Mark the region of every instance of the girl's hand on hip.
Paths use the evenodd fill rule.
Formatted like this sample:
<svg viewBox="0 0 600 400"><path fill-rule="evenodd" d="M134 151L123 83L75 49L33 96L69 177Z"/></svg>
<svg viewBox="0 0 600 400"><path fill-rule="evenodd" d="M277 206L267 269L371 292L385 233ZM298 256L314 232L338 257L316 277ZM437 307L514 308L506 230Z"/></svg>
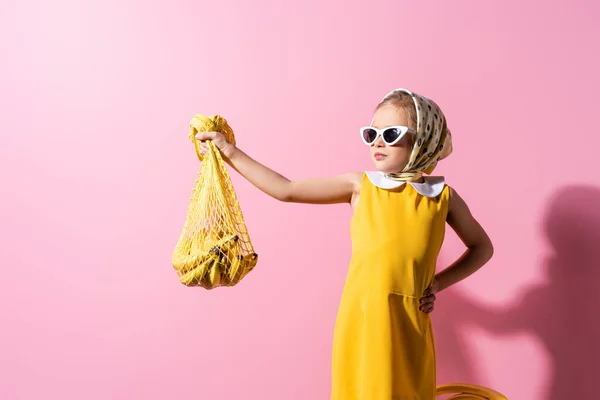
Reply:
<svg viewBox="0 0 600 400"><path fill-rule="evenodd" d="M429 288L425 290L423 296L420 300L420 304L419 308L421 312L430 313L434 310L434 305L436 298L436 294L439 290L439 285L438 280L434 278L433 282Z"/></svg>

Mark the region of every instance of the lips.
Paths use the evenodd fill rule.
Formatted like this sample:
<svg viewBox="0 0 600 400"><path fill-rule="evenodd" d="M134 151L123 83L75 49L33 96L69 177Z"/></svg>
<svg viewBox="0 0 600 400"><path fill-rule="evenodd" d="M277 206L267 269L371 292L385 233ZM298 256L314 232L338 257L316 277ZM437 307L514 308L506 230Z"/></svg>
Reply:
<svg viewBox="0 0 600 400"><path fill-rule="evenodd" d="M387 156L381 153L375 153L374 156L375 159L379 161L380 160L382 160Z"/></svg>

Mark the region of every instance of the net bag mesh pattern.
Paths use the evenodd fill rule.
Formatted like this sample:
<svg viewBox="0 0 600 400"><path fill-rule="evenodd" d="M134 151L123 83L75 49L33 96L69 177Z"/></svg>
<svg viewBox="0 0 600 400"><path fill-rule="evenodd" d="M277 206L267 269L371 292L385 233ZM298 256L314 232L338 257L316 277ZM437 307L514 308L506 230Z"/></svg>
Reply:
<svg viewBox="0 0 600 400"><path fill-rule="evenodd" d="M251 242L237 197L220 151L211 141L207 141L209 152L205 157L200 152L200 145L195 136L198 132L221 132L229 142L235 145L235 139L233 131L225 119L217 115L210 117L198 114L190 122L189 138L194 144L201 166L195 181L184 226L172 256L172 264L182 284L189 286L199 286L209 290L221 286L235 286L256 266L258 258Z"/></svg>

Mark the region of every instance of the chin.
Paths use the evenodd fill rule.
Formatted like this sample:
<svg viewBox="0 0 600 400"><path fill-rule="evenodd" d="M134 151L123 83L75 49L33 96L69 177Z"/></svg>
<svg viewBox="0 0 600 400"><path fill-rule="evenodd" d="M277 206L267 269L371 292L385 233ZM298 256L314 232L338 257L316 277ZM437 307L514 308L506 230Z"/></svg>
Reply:
<svg viewBox="0 0 600 400"><path fill-rule="evenodd" d="M376 170L380 172L387 173L398 173L398 172L403 170L404 166L403 165L397 166L399 165L390 165L390 163L385 160L380 161L374 160L374 165Z"/></svg>
<svg viewBox="0 0 600 400"><path fill-rule="evenodd" d="M390 167L381 162L375 162L374 166L377 171L385 173L392 173L397 171L397 169L390 168Z"/></svg>

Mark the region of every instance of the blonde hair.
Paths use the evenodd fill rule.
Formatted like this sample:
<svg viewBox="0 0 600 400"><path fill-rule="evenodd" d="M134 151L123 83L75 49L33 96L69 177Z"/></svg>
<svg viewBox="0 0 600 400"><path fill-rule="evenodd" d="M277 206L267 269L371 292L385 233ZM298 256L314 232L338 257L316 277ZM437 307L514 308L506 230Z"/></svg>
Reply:
<svg viewBox="0 0 600 400"><path fill-rule="evenodd" d="M379 103L375 109L375 111L379 110L383 106L391 105L403 111L407 117L408 121L408 127L415 130L417 129L417 112L414 101L410 94L403 91L396 90L390 93Z"/></svg>

